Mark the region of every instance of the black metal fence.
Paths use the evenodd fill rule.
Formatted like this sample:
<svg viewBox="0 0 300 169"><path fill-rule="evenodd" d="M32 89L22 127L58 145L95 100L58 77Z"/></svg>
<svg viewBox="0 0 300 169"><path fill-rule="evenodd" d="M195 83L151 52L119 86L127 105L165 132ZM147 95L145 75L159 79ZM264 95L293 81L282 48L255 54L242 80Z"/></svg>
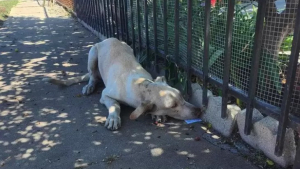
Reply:
<svg viewBox="0 0 300 169"><path fill-rule="evenodd" d="M103 38L115 37L124 41L131 45L139 59L144 58L147 67L152 61L156 70L162 58L168 69L168 79L178 79L175 72L182 69L186 78L183 81L187 93L191 93L191 77L195 76L201 80L203 88L203 101L206 106L208 102L207 93L210 84L220 89L222 97L222 112L219 116L226 117L228 94L243 102L246 110L245 134L250 134L252 123L252 113L254 107L265 115L270 116L279 121L275 154L279 156L282 155L285 135L287 127L292 128L300 134L300 68L299 64L300 30L300 7L299 0L288 0L282 9L275 5L275 0L259 0L255 1L249 0L240 1L230 0L176 0L170 1L162 0L57 0L62 4L73 4L72 9L77 17ZM296 159L298 165L300 159L299 144Z"/></svg>

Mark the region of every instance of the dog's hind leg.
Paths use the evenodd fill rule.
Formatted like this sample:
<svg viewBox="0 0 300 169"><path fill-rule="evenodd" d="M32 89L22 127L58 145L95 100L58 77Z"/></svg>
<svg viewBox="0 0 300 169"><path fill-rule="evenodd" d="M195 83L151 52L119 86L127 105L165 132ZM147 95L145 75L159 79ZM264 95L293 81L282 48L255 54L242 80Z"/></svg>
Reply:
<svg viewBox="0 0 300 169"><path fill-rule="evenodd" d="M90 75L89 81L87 85L83 87L82 92L83 95L88 95L92 93L95 89L98 82L100 78L100 75L98 67L98 52L96 47L94 45L90 50L88 56L88 67L89 77Z"/></svg>
<svg viewBox="0 0 300 169"><path fill-rule="evenodd" d="M105 105L107 108L109 112L108 116L105 123L105 127L108 127L106 128L112 130L116 130L121 126L120 109L120 104L118 102L107 95L107 89L104 89L102 92L102 97L101 95L100 103Z"/></svg>

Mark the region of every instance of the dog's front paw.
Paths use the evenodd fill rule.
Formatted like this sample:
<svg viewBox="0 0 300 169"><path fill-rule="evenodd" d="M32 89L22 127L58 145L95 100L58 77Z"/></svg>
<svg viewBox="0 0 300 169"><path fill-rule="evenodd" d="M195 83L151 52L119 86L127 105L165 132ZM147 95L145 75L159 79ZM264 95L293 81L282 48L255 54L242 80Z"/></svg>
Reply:
<svg viewBox="0 0 300 169"><path fill-rule="evenodd" d="M109 115L105 123L105 127L110 130L117 130L120 126L121 128L121 118L119 116L115 115Z"/></svg>
<svg viewBox="0 0 300 169"><path fill-rule="evenodd" d="M92 93L95 89L95 85L89 84L87 84L87 85L83 87L82 92L83 95L88 95Z"/></svg>
<svg viewBox="0 0 300 169"><path fill-rule="evenodd" d="M150 115L152 116L152 120L156 120L154 121L158 123L163 123L167 121L167 116L163 115Z"/></svg>

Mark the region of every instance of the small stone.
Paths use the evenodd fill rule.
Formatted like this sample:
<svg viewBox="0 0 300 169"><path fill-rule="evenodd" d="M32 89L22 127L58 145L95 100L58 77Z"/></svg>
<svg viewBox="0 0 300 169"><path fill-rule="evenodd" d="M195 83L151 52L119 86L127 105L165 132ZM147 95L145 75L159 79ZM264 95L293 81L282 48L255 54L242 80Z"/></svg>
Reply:
<svg viewBox="0 0 300 169"><path fill-rule="evenodd" d="M194 140L196 141L200 141L201 140L200 137L195 137Z"/></svg>

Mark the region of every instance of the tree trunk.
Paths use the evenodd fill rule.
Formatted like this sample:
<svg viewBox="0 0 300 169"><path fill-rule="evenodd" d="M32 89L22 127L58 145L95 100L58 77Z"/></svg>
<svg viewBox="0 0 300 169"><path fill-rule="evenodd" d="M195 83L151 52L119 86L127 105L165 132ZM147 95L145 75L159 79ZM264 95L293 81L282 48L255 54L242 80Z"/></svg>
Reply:
<svg viewBox="0 0 300 169"><path fill-rule="evenodd" d="M263 49L267 51L269 54L273 55L274 59L277 59L280 48L282 43L286 36L292 32L294 27L296 17L297 9L298 4L299 0L286 0L286 9L280 14L277 13L277 9L275 5L275 0L267 0L267 6L265 20L265 24L263 32Z"/></svg>

